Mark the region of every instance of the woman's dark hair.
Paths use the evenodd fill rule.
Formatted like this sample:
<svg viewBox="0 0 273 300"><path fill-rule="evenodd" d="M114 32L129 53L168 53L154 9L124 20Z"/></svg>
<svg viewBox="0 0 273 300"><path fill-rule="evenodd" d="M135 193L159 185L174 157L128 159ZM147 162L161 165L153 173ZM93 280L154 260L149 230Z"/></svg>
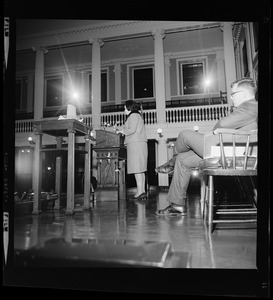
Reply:
<svg viewBox="0 0 273 300"><path fill-rule="evenodd" d="M140 109L140 105L136 102L132 100L127 100L125 103L125 105L128 111L138 111Z"/></svg>

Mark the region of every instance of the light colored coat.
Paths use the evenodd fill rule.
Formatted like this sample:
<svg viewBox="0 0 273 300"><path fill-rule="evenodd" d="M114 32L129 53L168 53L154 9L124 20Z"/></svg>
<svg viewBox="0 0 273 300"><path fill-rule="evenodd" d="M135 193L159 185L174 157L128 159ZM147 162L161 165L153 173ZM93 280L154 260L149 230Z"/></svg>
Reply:
<svg viewBox="0 0 273 300"><path fill-rule="evenodd" d="M124 125L124 127L123 131L125 135L125 144L132 143L132 142L147 141L146 132L144 122L140 114L136 113L131 113L128 117Z"/></svg>
<svg viewBox="0 0 273 300"><path fill-rule="evenodd" d="M125 143L127 147L127 173L129 174L142 173L147 171L147 166L148 152L146 132L144 122L140 114L136 113L131 113L128 117L124 125L123 131L125 135Z"/></svg>

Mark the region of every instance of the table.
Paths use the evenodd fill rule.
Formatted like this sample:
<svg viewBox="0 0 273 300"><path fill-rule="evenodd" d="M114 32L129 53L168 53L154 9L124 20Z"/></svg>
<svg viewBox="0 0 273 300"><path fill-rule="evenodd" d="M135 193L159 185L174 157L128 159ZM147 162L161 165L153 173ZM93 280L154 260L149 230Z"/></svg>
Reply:
<svg viewBox="0 0 273 300"><path fill-rule="evenodd" d="M60 154L64 151L68 151L67 168L67 191L66 214L74 214L74 185L75 181L74 177L75 169L75 151L80 151L85 153L85 171L84 194L84 209L89 209L90 207L89 203L90 199L90 176L91 152L90 148L91 132L92 128L75 119L66 119L64 120L50 120L34 121L33 128L35 136L34 161L34 180L33 185L34 193L33 214L37 214L41 212L41 190L42 168L42 160L41 151L57 151L58 156L56 160L56 179L55 184L59 198L57 206L60 204L61 188L61 163ZM57 143L57 147L53 149L42 149L42 137L44 133L56 137ZM85 150L77 149L75 146L75 136L83 136L85 140ZM67 148L62 148L62 141L63 137L68 137L68 144Z"/></svg>

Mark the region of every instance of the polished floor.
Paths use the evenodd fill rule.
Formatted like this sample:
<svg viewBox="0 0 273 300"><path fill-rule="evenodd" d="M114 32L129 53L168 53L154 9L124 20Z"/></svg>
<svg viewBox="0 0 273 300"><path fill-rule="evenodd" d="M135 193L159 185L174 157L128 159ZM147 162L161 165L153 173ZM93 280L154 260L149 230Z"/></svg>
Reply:
<svg viewBox="0 0 273 300"><path fill-rule="evenodd" d="M199 193L198 189L192 189L188 196L188 212L187 216L164 217L155 215L156 210L166 207L167 192L151 191L148 200L142 203L129 200L107 201L92 202L90 210L83 210L83 195L76 195L75 202L75 212L73 216L65 215L65 209L56 210L52 208L38 215L27 215L14 217L14 249L23 251L44 246L47 241L61 239L69 244L76 242L106 245L113 250L116 245L125 245L142 247L147 257L150 244L161 253L161 263L157 265L166 268L199 268L234 269L256 269L256 225L217 225L213 233L209 234L200 212ZM127 249L133 257L133 248ZM154 257L154 261L160 261L159 257ZM134 193L133 189L127 193ZM162 252L159 248L163 245ZM149 260L153 261L153 257Z"/></svg>

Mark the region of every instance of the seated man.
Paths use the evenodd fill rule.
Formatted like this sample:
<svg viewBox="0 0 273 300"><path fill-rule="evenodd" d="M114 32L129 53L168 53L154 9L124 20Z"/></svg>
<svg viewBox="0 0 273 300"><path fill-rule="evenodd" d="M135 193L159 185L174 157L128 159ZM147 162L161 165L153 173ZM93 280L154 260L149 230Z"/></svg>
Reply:
<svg viewBox="0 0 273 300"><path fill-rule="evenodd" d="M174 154L170 161L156 168L156 172L168 174L173 172L173 178L169 189L167 201L171 204L164 209L163 209L156 212L157 215L186 215L186 196L191 174L191 169L199 166L199 162L203 159L204 143L204 134L188 130L180 132L174 146ZM231 84L231 98L234 107L232 113L218 121L213 128L213 133L216 128L228 128L244 130L251 130L257 128L258 104L255 98L256 90L256 86L252 78L243 78L236 81Z"/></svg>

